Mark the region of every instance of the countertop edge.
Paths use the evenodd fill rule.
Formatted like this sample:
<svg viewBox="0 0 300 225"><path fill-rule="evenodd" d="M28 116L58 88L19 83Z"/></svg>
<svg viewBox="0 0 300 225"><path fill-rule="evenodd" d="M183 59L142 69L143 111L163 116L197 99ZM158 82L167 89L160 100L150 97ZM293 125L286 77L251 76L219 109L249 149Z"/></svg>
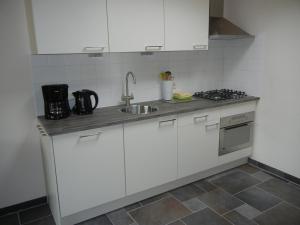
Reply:
<svg viewBox="0 0 300 225"><path fill-rule="evenodd" d="M153 119L161 117L174 115L179 114L187 113L195 111L203 110L208 109L217 108L225 106L240 104L249 102L254 101L258 101L261 99L258 97L254 97L250 97L241 101L221 102L217 102L214 106L214 104L203 106L199 105L198 107L196 106L189 108L177 109L173 111L169 112L160 112L156 114L150 114L146 115L134 116L128 118L124 118L119 120L109 122L96 125L92 125L82 128L57 131L53 131L51 132L43 123L43 117L37 117L39 123L44 129L48 136L57 136L72 133L84 131L88 130L113 126L126 123L135 122L146 120ZM117 106L114 106L110 108L117 108ZM180 104L182 103L177 103Z"/></svg>

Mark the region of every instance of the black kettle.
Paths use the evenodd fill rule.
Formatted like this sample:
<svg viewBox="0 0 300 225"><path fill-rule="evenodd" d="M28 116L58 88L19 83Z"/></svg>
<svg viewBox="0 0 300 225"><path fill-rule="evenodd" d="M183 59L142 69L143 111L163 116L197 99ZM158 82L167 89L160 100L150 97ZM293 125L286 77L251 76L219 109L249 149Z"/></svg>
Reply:
<svg viewBox="0 0 300 225"><path fill-rule="evenodd" d="M75 98L75 105L73 109L73 112L76 114L81 115L92 114L94 109L96 109L96 108L98 104L98 95L93 91L84 89L84 90L74 92L73 95ZM96 105L92 106L91 96L94 96L95 100L95 104Z"/></svg>

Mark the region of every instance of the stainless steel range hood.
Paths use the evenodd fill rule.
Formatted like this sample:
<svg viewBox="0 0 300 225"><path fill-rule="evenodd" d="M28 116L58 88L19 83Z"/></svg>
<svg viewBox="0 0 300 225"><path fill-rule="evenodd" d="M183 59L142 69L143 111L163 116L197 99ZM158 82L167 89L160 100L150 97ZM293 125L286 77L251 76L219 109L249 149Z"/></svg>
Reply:
<svg viewBox="0 0 300 225"><path fill-rule="evenodd" d="M223 16L224 1L222 0L210 0L210 11L209 38L212 40L226 40L239 39L250 38L254 38L254 36L248 33L237 26L225 18Z"/></svg>
<svg viewBox="0 0 300 225"><path fill-rule="evenodd" d="M212 40L226 40L237 39L250 38L254 38L254 36L246 32L226 19L222 17L210 17L209 34L209 38Z"/></svg>

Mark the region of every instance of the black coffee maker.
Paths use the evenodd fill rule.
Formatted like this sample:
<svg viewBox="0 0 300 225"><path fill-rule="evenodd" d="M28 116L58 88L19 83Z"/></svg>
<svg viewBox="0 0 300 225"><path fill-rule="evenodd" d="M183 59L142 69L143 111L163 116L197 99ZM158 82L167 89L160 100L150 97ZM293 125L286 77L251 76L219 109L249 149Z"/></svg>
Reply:
<svg viewBox="0 0 300 225"><path fill-rule="evenodd" d="M42 86L42 88L43 96L44 100L45 118L51 120L57 120L65 118L69 116L70 114L70 108L68 100L68 85L64 84L56 84L54 85L46 85Z"/></svg>
<svg viewBox="0 0 300 225"><path fill-rule="evenodd" d="M96 108L98 104L98 95L93 91L84 89L84 90L74 92L73 94L75 98L75 105L73 109L73 112L79 115L81 115L92 114L94 109L96 109ZM95 104L96 105L92 106L91 96L94 96L95 100Z"/></svg>

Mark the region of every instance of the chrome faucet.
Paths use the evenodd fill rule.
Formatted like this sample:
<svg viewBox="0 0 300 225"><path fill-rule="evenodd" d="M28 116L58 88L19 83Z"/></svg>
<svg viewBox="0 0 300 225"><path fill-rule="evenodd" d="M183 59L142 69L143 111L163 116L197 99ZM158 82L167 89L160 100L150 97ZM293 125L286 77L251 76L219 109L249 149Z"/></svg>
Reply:
<svg viewBox="0 0 300 225"><path fill-rule="evenodd" d="M133 81L133 83L136 84L136 78L134 74L132 73L134 72L128 72L126 75L126 93L125 97L123 94L122 97L122 101L125 101L126 107L129 107L130 105L130 100L133 100L134 98L133 94L131 92L131 95L129 95L129 92L128 79L131 74Z"/></svg>

